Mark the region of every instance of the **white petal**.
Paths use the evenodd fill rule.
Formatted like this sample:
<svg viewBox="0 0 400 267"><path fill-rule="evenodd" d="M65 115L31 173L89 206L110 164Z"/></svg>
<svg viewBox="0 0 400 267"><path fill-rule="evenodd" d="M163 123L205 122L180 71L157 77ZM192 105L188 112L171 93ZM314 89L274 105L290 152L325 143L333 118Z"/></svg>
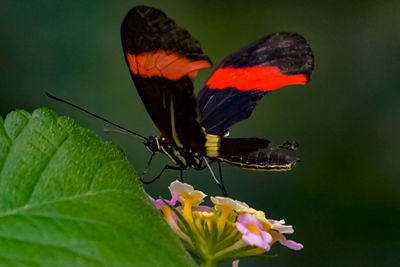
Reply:
<svg viewBox="0 0 400 267"><path fill-rule="evenodd" d="M238 211L239 210L244 210L249 208L249 207L246 203L239 201L231 199L232 198L224 197L217 196L215 197L211 197L211 201L216 205L226 205L230 206L234 209Z"/></svg>
<svg viewBox="0 0 400 267"><path fill-rule="evenodd" d="M184 183L179 182L181 181L176 180L170 184L169 189L171 193L171 195L178 194L184 192L189 192L194 191L193 185L192 187L191 185Z"/></svg>
<svg viewBox="0 0 400 267"><path fill-rule="evenodd" d="M292 225L284 225L285 221L283 219L278 221L270 219L271 220L267 220L272 224L271 228L278 231L283 234L290 234L294 233L294 231Z"/></svg>

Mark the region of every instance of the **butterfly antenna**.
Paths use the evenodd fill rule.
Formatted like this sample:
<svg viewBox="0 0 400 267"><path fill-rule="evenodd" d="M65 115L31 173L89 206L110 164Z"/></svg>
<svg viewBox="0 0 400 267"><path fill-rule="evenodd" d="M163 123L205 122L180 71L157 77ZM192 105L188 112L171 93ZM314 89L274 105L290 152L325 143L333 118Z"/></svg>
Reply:
<svg viewBox="0 0 400 267"><path fill-rule="evenodd" d="M121 130L115 129L103 129L103 132L108 133L115 133L125 135L131 137L137 138L141 138L141 136L139 136L132 134L132 133Z"/></svg>
<svg viewBox="0 0 400 267"><path fill-rule="evenodd" d="M57 101L64 103L82 111L92 116L110 124L123 130L141 138L147 141L148 139L145 137L126 128L110 121L91 112L85 109L70 102L60 98L54 96L47 92L44 94L50 98Z"/></svg>

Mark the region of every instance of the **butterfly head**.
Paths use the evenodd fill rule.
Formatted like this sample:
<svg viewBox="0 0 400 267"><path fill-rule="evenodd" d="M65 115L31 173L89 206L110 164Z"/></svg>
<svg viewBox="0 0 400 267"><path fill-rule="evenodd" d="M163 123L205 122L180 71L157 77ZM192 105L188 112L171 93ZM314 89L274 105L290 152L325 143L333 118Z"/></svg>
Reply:
<svg viewBox="0 0 400 267"><path fill-rule="evenodd" d="M146 143L144 143L147 148L153 153L158 153L162 152L161 144L162 142L162 138L158 136L151 136L147 139Z"/></svg>

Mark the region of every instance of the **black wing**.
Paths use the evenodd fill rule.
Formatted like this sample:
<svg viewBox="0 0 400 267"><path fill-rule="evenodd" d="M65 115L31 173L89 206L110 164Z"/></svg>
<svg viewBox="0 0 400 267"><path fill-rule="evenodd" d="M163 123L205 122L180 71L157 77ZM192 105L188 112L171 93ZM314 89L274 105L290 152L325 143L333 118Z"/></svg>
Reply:
<svg viewBox="0 0 400 267"><path fill-rule="evenodd" d="M204 134L198 121L197 105L192 81L196 76L199 69L211 67L212 64L208 57L203 54L198 41L193 38L186 30L178 26L160 10L144 6L137 6L130 10L123 21L121 29L121 37L124 54L134 83L150 116L167 141L180 147L204 147Z"/></svg>
<svg viewBox="0 0 400 267"><path fill-rule="evenodd" d="M198 101L201 125L204 127L207 133L217 135L224 135L232 125L250 116L258 101L270 91L274 90L287 85L308 83L314 66L314 58L311 49L303 37L297 34L293 33L280 32L266 36L258 41L235 52L224 59L217 67L198 95Z"/></svg>
<svg viewBox="0 0 400 267"><path fill-rule="evenodd" d="M211 158L216 158L220 161L249 170L270 171L286 171L292 169L299 159L284 152L284 149L293 151L298 147L293 148L289 146L295 143L286 143L280 146L277 146L273 144L268 140L256 138L227 138L215 135L207 134L206 136L207 140L205 146L206 155Z"/></svg>

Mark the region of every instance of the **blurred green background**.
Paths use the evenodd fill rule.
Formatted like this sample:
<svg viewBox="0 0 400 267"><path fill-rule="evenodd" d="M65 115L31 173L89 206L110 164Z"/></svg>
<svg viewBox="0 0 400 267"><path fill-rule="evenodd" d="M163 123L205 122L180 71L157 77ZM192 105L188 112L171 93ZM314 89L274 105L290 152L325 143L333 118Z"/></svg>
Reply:
<svg viewBox="0 0 400 267"><path fill-rule="evenodd" d="M240 266L394 266L400 264L400 179L400 141L400 98L398 81L400 66L400 1L394 1L230 1L0 1L0 113L3 117L13 109L20 108L30 111L43 105L54 109L58 114L71 116L83 126L92 129L104 140L110 140L123 147L129 160L139 173L143 170L150 154L139 141L125 136L104 134L102 128L111 128L106 124L69 107L46 98L43 92L48 91L82 106L117 123L146 135L159 134L146 112L133 85L122 54L119 31L122 20L128 10L137 4L146 4L161 9L199 40L205 53L209 55L215 65L231 52L267 34L279 31L298 32L306 38L314 51L316 62L311 84L305 86L290 86L270 94L261 101L250 119L240 123L231 129L231 137L264 137L277 143L294 139L301 145L298 154L302 160L293 171L285 173L254 172L223 165L225 182L231 197L244 201L256 209L265 210L269 218L284 219L295 227L295 234L289 237L304 244L305 248L299 253L277 245L270 251L280 256L271 260L253 259L241 261ZM219 193L208 172L186 171L186 181L210 195ZM168 196L167 185L179 175L171 170L161 180L145 188L153 195ZM151 168L148 179L156 174L168 160L165 156L158 156ZM199 90L212 70L201 71L195 87Z"/></svg>

